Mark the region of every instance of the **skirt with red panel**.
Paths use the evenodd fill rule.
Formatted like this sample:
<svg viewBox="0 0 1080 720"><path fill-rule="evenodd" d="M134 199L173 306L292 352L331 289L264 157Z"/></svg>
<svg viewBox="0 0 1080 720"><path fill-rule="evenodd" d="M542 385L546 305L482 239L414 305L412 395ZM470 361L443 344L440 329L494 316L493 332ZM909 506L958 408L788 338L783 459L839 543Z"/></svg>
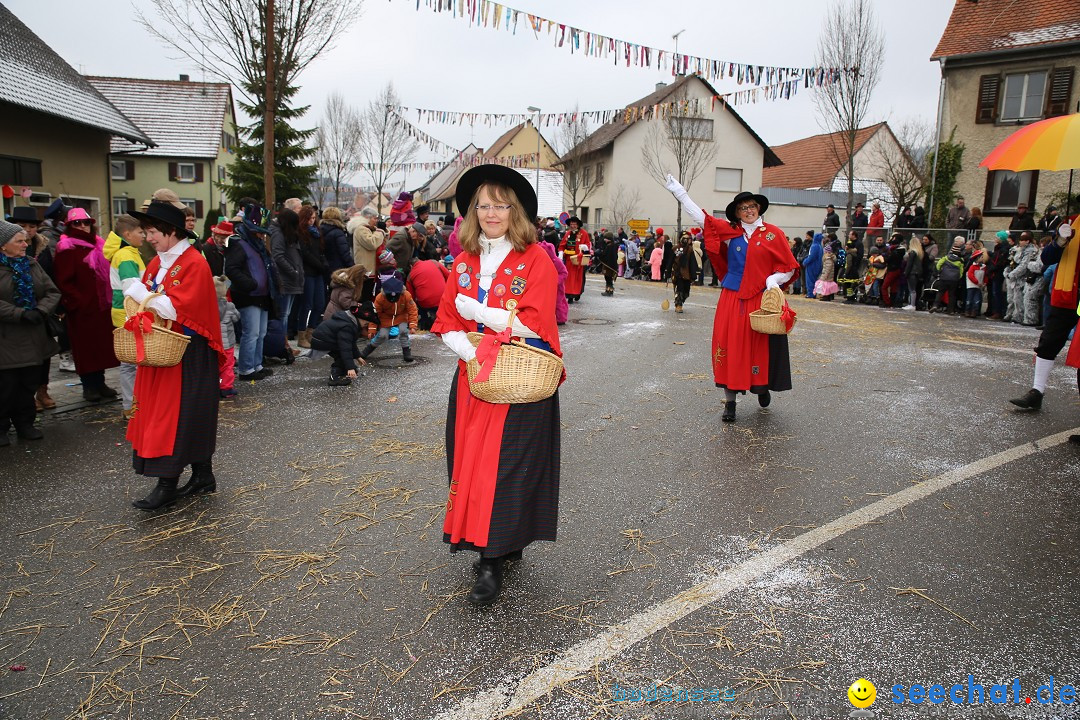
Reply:
<svg viewBox="0 0 1080 720"><path fill-rule="evenodd" d="M784 391L792 388L787 336L762 334L753 330L750 323L750 313L760 308L762 295L758 294L747 301L739 299L736 291L722 290L715 314L712 345L712 365L716 386L734 391Z"/></svg>
<svg viewBox="0 0 1080 720"><path fill-rule="evenodd" d="M446 445L448 473L451 480L447 519L444 523L444 539L452 551L476 550L486 557L497 557L522 549L537 540L556 541L560 476L560 417L558 393L540 402L507 405L487 403L471 395L463 362L459 364L451 386L446 423Z"/></svg>
<svg viewBox="0 0 1080 720"><path fill-rule="evenodd" d="M1066 360L1067 365L1080 369L1080 323L1079 321L1073 333L1073 337Z"/></svg>

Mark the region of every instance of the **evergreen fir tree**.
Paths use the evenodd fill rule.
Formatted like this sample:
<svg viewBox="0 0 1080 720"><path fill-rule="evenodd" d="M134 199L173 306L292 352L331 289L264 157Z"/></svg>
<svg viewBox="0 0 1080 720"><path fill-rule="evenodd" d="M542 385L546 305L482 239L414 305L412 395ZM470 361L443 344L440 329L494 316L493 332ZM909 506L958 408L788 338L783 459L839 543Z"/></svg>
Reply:
<svg viewBox="0 0 1080 720"><path fill-rule="evenodd" d="M288 103L298 90L293 86L278 87L274 128L275 170L275 197L280 201L290 197L306 198L317 171L317 165L302 163L314 154L314 149L308 147L308 140L315 133L314 129L298 130L290 124L305 115L310 106L291 108ZM238 103L248 116L258 118L254 124L243 129L234 160L229 168L230 184L224 188L231 203L235 203L242 197L264 198L263 169L263 143L264 89L258 85L245 85L244 89L259 100L256 105Z"/></svg>

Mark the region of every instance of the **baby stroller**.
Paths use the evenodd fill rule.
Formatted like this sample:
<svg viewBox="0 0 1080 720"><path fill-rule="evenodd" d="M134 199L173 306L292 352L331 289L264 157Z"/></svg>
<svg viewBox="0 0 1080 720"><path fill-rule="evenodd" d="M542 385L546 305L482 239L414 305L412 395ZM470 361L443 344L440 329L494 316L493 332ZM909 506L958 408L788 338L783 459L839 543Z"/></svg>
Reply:
<svg viewBox="0 0 1080 720"><path fill-rule="evenodd" d="M938 280L935 278L930 284L923 289L920 298L922 303L925 308L931 308L935 306L939 293L939 289L937 288Z"/></svg>

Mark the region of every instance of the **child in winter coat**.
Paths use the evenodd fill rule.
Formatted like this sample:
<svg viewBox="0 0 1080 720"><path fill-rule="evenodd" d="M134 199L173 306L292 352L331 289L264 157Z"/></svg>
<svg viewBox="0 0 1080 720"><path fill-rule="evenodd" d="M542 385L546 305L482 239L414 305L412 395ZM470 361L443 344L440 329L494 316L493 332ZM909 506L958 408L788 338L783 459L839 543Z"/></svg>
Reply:
<svg viewBox="0 0 1080 720"><path fill-rule="evenodd" d="M400 339L404 362L409 363L413 362L409 333L418 331L418 308L410 293L405 289L404 284L399 278L392 276L382 282L381 292L375 299L374 306L378 316L378 330L360 353L360 358L366 358L390 336L391 328L397 328Z"/></svg>
<svg viewBox="0 0 1080 720"><path fill-rule="evenodd" d="M336 311L328 318L322 321L312 334L311 342L312 350L328 353L333 359L330 369L329 386L348 386L357 377L358 361L360 365L367 364L362 358L361 353L357 347L357 343L361 336L361 327L363 310L361 305L354 305L347 310Z"/></svg>
<svg viewBox="0 0 1080 720"><path fill-rule="evenodd" d="M964 269L963 253L965 240L963 236L956 236L951 249L947 256L938 260L936 266L938 277L936 286L938 290L936 304L929 312L939 312L945 305L945 297L948 297L948 315L956 312L959 291Z"/></svg>
<svg viewBox="0 0 1080 720"><path fill-rule="evenodd" d="M982 246L981 241L975 240L973 250L966 269L966 284L967 288L965 308L965 316L971 318L978 317L981 312L982 296L985 283L988 255Z"/></svg>
<svg viewBox="0 0 1080 720"><path fill-rule="evenodd" d="M831 243L823 243L821 266L814 288L813 293L819 300L831 301L833 297L839 290L838 284L833 280L836 266L836 257Z"/></svg>
<svg viewBox="0 0 1080 720"><path fill-rule="evenodd" d="M235 323L241 322L241 316L234 304L227 299L227 285L225 276L218 276L213 278L217 294L223 346L225 352L224 361L219 368L219 392L222 399L234 399L238 394L234 388L235 376L235 348L236 342Z"/></svg>
<svg viewBox="0 0 1080 720"><path fill-rule="evenodd" d="M417 219L412 202L413 196L411 192L403 191L392 205L390 216L390 224L397 226L406 226L415 223Z"/></svg>
<svg viewBox="0 0 1080 720"><path fill-rule="evenodd" d="M110 263L110 280L112 292L112 309L111 314L113 326L118 328L123 326L126 320L123 291L133 284L139 282L146 267L140 253L144 240L144 235L138 220L131 216L125 214L117 217L114 230L108 235L103 248L103 254ZM126 419L131 416L136 369L136 365L129 363L121 363L119 371L123 409L123 415Z"/></svg>
<svg viewBox="0 0 1080 720"><path fill-rule="evenodd" d="M366 280L374 286L375 278L367 278L367 269L362 265L355 265L348 268L342 268L333 272L331 276L331 289L330 298L321 319L325 321L338 311L348 310L352 305L360 301L360 290Z"/></svg>

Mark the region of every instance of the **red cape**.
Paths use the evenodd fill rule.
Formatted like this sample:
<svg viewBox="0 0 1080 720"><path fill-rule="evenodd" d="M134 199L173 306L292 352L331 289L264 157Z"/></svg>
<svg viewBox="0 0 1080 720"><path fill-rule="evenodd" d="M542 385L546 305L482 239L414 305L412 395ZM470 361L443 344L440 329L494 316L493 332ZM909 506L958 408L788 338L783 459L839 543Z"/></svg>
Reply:
<svg viewBox="0 0 1080 720"><path fill-rule="evenodd" d="M799 265L792 254L787 237L779 227L766 222L750 236L745 267L737 297L745 301L764 292L766 278L773 273L799 270ZM727 272L727 248L723 242L744 234L741 225L734 227L729 221L706 215L704 229L705 249L717 273L717 277L722 278ZM794 274L785 286L795 280Z"/></svg>
<svg viewBox="0 0 1080 720"><path fill-rule="evenodd" d="M126 436L140 457L151 458L171 455L174 447L182 386L182 362L172 367L162 368L140 366L137 371L131 417ZM158 290L170 298L178 315L172 329L179 331L181 325L204 337L219 356L219 367L225 358L221 335L217 296L209 266L199 252L192 246L182 253L168 272ZM144 272L143 281L148 289L153 290L153 281L160 267L160 257L153 257Z"/></svg>
<svg viewBox="0 0 1080 720"><path fill-rule="evenodd" d="M444 530L453 544L466 540L479 548L487 545L505 421L510 405L488 403L475 398L470 392L465 362L459 360L453 467ZM549 256L534 242L521 253L512 250L499 268L485 297L486 306L504 308L509 300L517 301L517 317L550 346L554 354L562 356L555 314L558 277ZM455 331L477 332L477 323L460 317L454 301L459 293L477 299L481 259L476 255L463 252L455 257L454 266L444 292L432 332L438 334Z"/></svg>
<svg viewBox="0 0 1080 720"><path fill-rule="evenodd" d="M560 242L558 250L562 257L567 271L567 276L563 286L566 294L576 296L582 294L585 284L585 273L588 264L583 256L580 260L581 264L574 264L569 259L579 254L578 247L583 244L591 248L589 234L582 228L572 240L570 231L566 232Z"/></svg>

